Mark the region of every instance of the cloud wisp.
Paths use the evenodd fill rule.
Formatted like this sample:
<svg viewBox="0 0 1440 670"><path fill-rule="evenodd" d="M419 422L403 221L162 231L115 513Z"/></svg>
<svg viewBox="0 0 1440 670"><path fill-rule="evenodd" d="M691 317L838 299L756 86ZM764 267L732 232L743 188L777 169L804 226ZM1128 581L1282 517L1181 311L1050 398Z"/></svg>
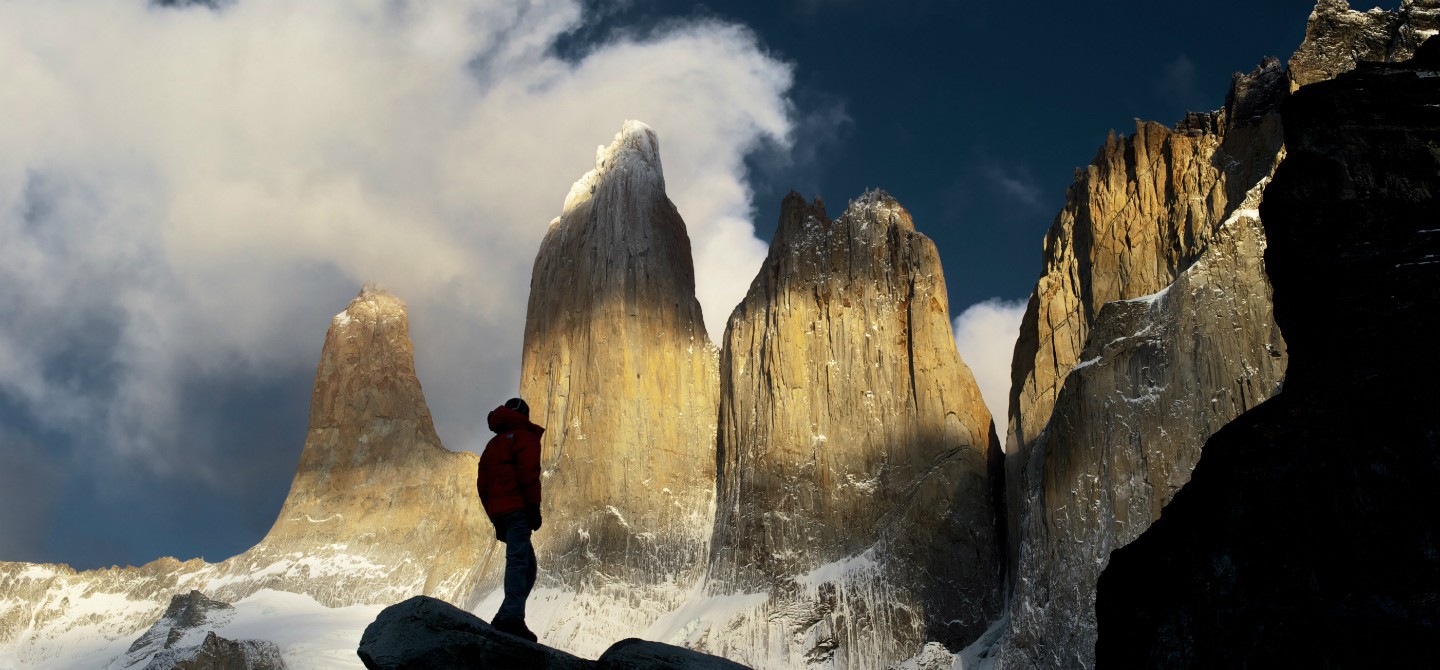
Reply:
<svg viewBox="0 0 1440 670"><path fill-rule="evenodd" d="M16 0L0 10L0 236L0 393L35 425L66 438L49 450L26 450L90 477L119 470L143 479L182 476L212 481L242 496L246 483L226 481L234 461L297 451L304 425L291 445L254 445L247 455L193 440L198 425L264 423L265 407L245 406L263 416L227 416L224 404L188 402L185 396L214 378L259 387L313 368L328 321L367 281L377 281L409 302L419 370L442 437L453 450L483 445L483 408L514 393L533 253L573 182L591 167L594 145L606 143L627 117L643 120L659 132L668 185L693 239L699 297L716 335L766 253L753 231L744 158L758 146L790 141L789 67L768 56L744 28L711 21L672 25L656 33L595 44L571 60L555 57L553 44L588 21L579 0L298 3L268 0L162 8L144 2ZM202 420L186 414L199 405L218 414Z"/></svg>
<svg viewBox="0 0 1440 670"><path fill-rule="evenodd" d="M1153 82L1153 89L1157 97L1168 102L1176 107L1192 111L1206 111L1206 98L1199 84L1197 66L1188 56L1181 54L1165 65L1163 73Z"/></svg>
<svg viewBox="0 0 1440 670"><path fill-rule="evenodd" d="M1026 306L1025 300L1012 301L993 298L970 306L954 319L953 328L958 352L975 377L985 402L994 418L997 431L1003 439L1008 413L1008 396L1011 383L1011 364L1015 345Z"/></svg>

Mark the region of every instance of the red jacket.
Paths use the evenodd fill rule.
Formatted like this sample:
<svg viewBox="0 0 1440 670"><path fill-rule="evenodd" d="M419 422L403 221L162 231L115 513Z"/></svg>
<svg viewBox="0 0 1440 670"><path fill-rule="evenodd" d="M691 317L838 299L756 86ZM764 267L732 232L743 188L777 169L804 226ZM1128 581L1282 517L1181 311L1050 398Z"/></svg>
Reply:
<svg viewBox="0 0 1440 670"><path fill-rule="evenodd" d="M488 423L491 430L497 433L488 443L480 459L477 482L479 496L488 516L492 519L501 515L525 509L529 505L539 505L541 501L540 464L540 438L545 429L530 422L528 418L509 408L500 405L488 415Z"/></svg>

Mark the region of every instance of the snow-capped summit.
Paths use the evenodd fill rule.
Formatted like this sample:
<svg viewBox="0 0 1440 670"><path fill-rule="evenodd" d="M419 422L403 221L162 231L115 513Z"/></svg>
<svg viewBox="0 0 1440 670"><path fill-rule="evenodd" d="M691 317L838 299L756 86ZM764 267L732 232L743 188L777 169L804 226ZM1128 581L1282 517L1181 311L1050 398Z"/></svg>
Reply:
<svg viewBox="0 0 1440 670"><path fill-rule="evenodd" d="M525 330L520 393L530 404L532 419L548 429L543 438L545 527L535 536L542 566L540 586L559 588L579 599L547 642L577 653L601 653L618 631L637 636L657 618L677 607L703 572L711 528L715 464L715 413L718 401L717 352L709 337L696 295L691 246L685 223L665 192L655 132L640 122L628 121L611 145L598 151L596 167L575 183L562 214L549 228L535 257ZM607 608L607 617L581 616L586 608Z"/></svg>
<svg viewBox="0 0 1440 670"><path fill-rule="evenodd" d="M626 120L610 145L597 147L594 169L588 172L573 184L564 202L562 217L581 203L588 201L603 184L609 183L624 189L664 194L665 186L659 153L658 135L645 123L634 120ZM561 220L557 217L552 224Z"/></svg>
<svg viewBox="0 0 1440 670"><path fill-rule="evenodd" d="M242 667L248 670L284 670L286 665L276 644L265 640L227 640L214 632L232 623L236 614L234 606L208 598L198 591L192 591L187 594L174 596L165 614L120 657L107 666L107 670L168 670L172 668L227 667Z"/></svg>

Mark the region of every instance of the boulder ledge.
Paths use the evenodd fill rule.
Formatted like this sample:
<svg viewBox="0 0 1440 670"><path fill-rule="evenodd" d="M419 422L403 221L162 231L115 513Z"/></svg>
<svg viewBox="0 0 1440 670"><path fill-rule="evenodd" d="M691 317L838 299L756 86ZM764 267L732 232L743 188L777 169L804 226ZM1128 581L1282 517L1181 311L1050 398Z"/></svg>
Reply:
<svg viewBox="0 0 1440 670"><path fill-rule="evenodd" d="M416 596L408 600L385 608L365 630L357 652L365 667L371 670L452 670L491 668L562 670L744 670L748 667L721 658L670 645L631 638L615 643L595 662L500 632L482 619L440 600L425 596Z"/></svg>

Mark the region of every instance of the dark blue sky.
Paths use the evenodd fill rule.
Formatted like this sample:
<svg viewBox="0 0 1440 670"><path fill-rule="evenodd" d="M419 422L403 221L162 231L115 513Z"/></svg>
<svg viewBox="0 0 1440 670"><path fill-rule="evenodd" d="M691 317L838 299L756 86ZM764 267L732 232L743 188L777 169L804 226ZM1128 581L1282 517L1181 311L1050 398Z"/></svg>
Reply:
<svg viewBox="0 0 1440 670"><path fill-rule="evenodd" d="M569 60L620 35L644 35L704 21L739 23L753 30L764 50L793 66L794 85L789 96L798 125L792 148L767 147L748 158L759 236L768 240L787 190L822 197L833 217L867 188L884 188L910 210L920 231L934 239L943 258L953 314L986 299L1024 300L1039 273L1042 242L1077 168L1088 164L1111 130L1129 134L1136 118L1172 124L1187 113L1221 106L1233 72L1251 70L1265 55L1286 58L1300 43L1313 2L1305 0L1254 2L965 3L945 1L798 0L698 3L669 0L590 2L591 20L556 47ZM68 563L80 569L143 563L164 555L222 561L259 541L278 512L303 444L314 358L277 372L208 379L206 369L187 371L178 440L207 446L193 457L225 453L219 478L189 478L184 455L164 474L100 468L101 476L77 475L90 447L60 425L38 422L22 401L0 390L0 504L12 507L0 517L0 544L17 553L0 559ZM77 398L108 397L119 373L106 366L124 315L110 323L97 311L95 327L77 324L75 332L89 333L74 354L54 358L75 366L73 374L49 369L49 378L73 378ZM317 302L336 312L356 288L339 279ZM319 345L323 320L306 340Z"/></svg>
<svg viewBox="0 0 1440 670"><path fill-rule="evenodd" d="M791 161L759 156L753 161L760 234L768 239L777 219L779 202L788 190L823 198L831 216L839 216L848 201L869 188L886 189L911 212L920 230L935 240L944 261L953 313L987 298L1025 299L1039 274L1042 238L1061 206L1075 169L1089 163L1109 132L1130 133L1136 118L1172 125L1188 111L1207 111L1222 106L1232 72L1252 70L1265 55L1287 59L1301 41L1313 2L1306 0L1223 1L1210 3L1121 1L1096 3L827 0L690 3L638 0L576 38L580 44L614 30L634 30L679 18L708 17L749 25L773 54L796 65L793 97L804 125Z"/></svg>

